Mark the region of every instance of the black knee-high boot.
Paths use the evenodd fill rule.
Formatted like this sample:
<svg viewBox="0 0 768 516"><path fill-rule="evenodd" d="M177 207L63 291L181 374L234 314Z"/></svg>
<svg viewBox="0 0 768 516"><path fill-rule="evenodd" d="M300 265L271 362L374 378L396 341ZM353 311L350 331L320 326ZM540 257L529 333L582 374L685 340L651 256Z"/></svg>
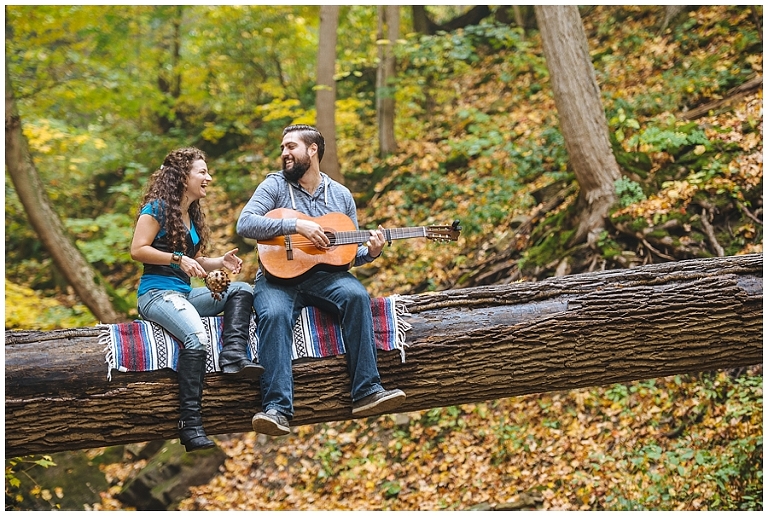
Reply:
<svg viewBox="0 0 768 516"><path fill-rule="evenodd" d="M250 360L247 355L247 347L249 343L249 326L251 318L253 299L252 293L245 290L237 290L230 295L225 304L223 317L222 348L219 358L219 367L225 376L235 379L257 380L264 371L264 367Z"/></svg>
<svg viewBox="0 0 768 516"><path fill-rule="evenodd" d="M181 444L185 446L187 452L214 447L215 443L206 436L202 424L202 416L201 412L202 406L203 379L205 374L205 365L207 352L203 350L181 349L179 355L177 371L178 373L180 400L180 417L178 425Z"/></svg>

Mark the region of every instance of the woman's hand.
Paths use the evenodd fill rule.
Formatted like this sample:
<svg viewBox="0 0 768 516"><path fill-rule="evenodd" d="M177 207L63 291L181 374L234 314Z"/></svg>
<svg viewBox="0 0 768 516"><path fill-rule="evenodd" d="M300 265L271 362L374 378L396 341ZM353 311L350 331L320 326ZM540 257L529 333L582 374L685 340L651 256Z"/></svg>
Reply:
<svg viewBox="0 0 768 516"><path fill-rule="evenodd" d="M198 261L185 255L181 259L179 267L184 272L190 277L205 278L207 274L206 270L203 267Z"/></svg>
<svg viewBox="0 0 768 516"><path fill-rule="evenodd" d="M230 270L233 274L237 274L241 271L243 260L235 255L239 249L235 248L225 253L222 257L222 267L225 267Z"/></svg>

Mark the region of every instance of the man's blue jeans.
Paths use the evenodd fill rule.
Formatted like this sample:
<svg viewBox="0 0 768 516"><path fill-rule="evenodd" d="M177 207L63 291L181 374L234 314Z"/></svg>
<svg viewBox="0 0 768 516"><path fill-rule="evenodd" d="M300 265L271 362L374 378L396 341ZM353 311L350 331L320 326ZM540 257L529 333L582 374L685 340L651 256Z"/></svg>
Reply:
<svg viewBox="0 0 768 516"><path fill-rule="evenodd" d="M269 282L263 274L256 279L254 290L254 307L258 318L259 362L266 370L261 377L261 394L263 410L276 409L290 419L293 415L293 381L291 352L294 326L303 307L314 306L338 318L346 351L347 370L351 381L351 394L353 402L369 395L383 390L377 366L370 297L364 286L349 272L335 272L317 271L297 285L286 285Z"/></svg>
<svg viewBox="0 0 768 516"><path fill-rule="evenodd" d="M221 300L214 300L207 286L194 288L187 294L171 290L150 290L138 298L138 312L142 318L158 324L184 344L184 349L206 350L207 336L201 318L215 316L223 311L226 301L233 292L241 289L251 291L252 287L246 282L232 282Z"/></svg>

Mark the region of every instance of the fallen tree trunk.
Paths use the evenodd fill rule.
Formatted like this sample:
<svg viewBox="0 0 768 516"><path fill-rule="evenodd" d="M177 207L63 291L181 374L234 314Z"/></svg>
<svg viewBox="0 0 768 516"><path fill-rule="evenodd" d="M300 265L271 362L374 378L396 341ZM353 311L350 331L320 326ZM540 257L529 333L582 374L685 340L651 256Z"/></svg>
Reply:
<svg viewBox="0 0 768 516"><path fill-rule="evenodd" d="M398 352L379 353L379 368L385 387L401 387L409 396L401 411L413 411L536 393L617 383L762 363L762 254L685 261L553 278L538 282L460 289L405 297L411 313L406 361L402 364ZM178 406L176 377L172 371L129 373L114 372L112 381L107 381L104 353L95 328L44 332L7 332L5 352L5 457L170 438L175 437ZM296 425L351 419L351 403L344 357L332 357L294 365ZM204 396L204 421L209 434L251 431L250 417L260 409L258 385L228 381L217 374L207 375Z"/></svg>

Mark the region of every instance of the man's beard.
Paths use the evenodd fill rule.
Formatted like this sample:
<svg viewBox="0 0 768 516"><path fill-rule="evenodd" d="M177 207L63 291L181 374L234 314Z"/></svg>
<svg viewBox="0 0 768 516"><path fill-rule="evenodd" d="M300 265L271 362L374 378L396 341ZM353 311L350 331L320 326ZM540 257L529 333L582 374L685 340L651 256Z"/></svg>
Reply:
<svg viewBox="0 0 768 516"><path fill-rule="evenodd" d="M307 153L304 158L300 159L294 158L294 162L292 167L290 170L286 170L285 163L282 172L287 181L296 182L303 177L303 176L309 168L311 164L310 158Z"/></svg>

